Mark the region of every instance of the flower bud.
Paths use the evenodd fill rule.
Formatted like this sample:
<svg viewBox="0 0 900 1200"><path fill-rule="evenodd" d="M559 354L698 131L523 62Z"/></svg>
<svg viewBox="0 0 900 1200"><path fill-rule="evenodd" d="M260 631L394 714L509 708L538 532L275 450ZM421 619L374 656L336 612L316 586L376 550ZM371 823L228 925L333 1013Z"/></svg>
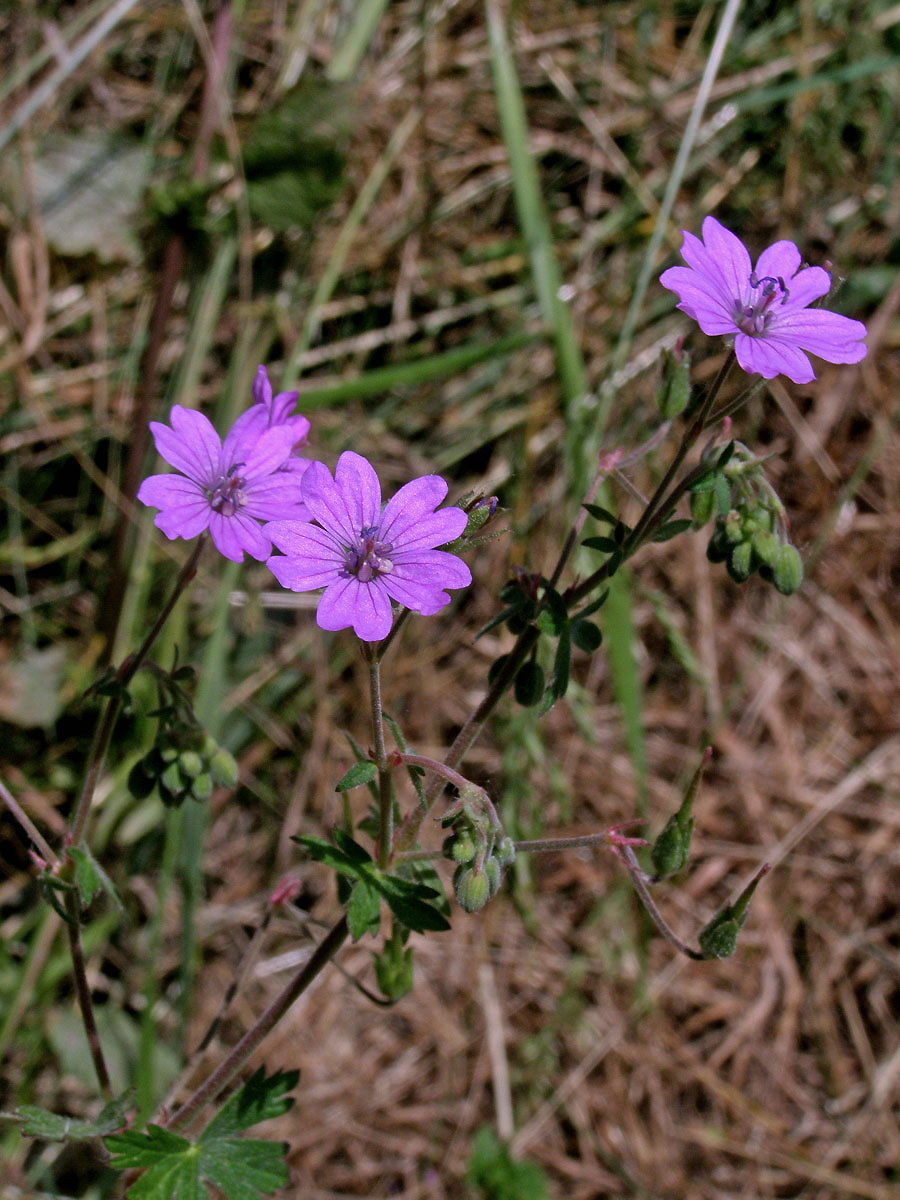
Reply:
<svg viewBox="0 0 900 1200"><path fill-rule="evenodd" d="M383 995L393 1001L399 1000L411 991L413 986L413 951L411 947L403 949L400 942L395 947L393 940L388 942L383 953L373 955L376 980Z"/></svg>
<svg viewBox="0 0 900 1200"><path fill-rule="evenodd" d="M731 545L725 533L723 525L718 521L706 550L707 559L713 563L720 563L725 561L731 553Z"/></svg>
<svg viewBox="0 0 900 1200"><path fill-rule="evenodd" d="M217 786L230 788L235 786L238 780L238 766L233 756L224 747L218 747L208 760L207 765L208 774Z"/></svg>
<svg viewBox="0 0 900 1200"><path fill-rule="evenodd" d="M786 544L781 547L776 562L772 565L774 587L783 595L791 595L799 589L803 581L804 571L802 559L796 549L791 544Z"/></svg>
<svg viewBox="0 0 900 1200"><path fill-rule="evenodd" d="M465 911L470 912L478 911L486 904L490 897L490 881L484 869L460 866L454 874L453 883L454 889L458 902Z"/></svg>
<svg viewBox="0 0 900 1200"><path fill-rule="evenodd" d="M772 532L761 530L753 535L751 542L754 554L761 563L772 568L778 557L781 547L780 539Z"/></svg>
<svg viewBox="0 0 900 1200"><path fill-rule="evenodd" d="M743 582L751 576L756 568L753 556L753 548L750 540L740 543L734 547L727 563L727 569L730 576L735 582Z"/></svg>
<svg viewBox="0 0 900 1200"><path fill-rule="evenodd" d="M449 846L449 857L454 861L460 864L468 864L473 861L477 853L477 849L474 841L467 832L447 839Z"/></svg>
<svg viewBox="0 0 900 1200"><path fill-rule="evenodd" d="M485 873L488 879L489 885L489 896L492 898L498 892L502 878L501 868L497 858L492 855L486 861L484 865Z"/></svg>
<svg viewBox="0 0 900 1200"><path fill-rule="evenodd" d="M194 778L200 774L203 770L204 764L199 754L193 750L186 750L181 752L178 758L179 769L186 778Z"/></svg>
<svg viewBox="0 0 900 1200"><path fill-rule="evenodd" d="M657 838L651 850L651 857L657 878L662 879L679 871L687 864L694 825L692 810L698 793L705 766L711 756L711 748L707 748L698 768L692 777L678 811L673 814Z"/></svg>
<svg viewBox="0 0 900 1200"><path fill-rule="evenodd" d="M172 793L178 793L183 789L185 781L179 769L178 763L173 761L166 768L160 777L160 782L162 786Z"/></svg>
<svg viewBox="0 0 900 1200"><path fill-rule="evenodd" d="M502 868L509 866L514 862L516 856L515 843L510 836L503 837L495 851L496 858Z"/></svg>
<svg viewBox="0 0 900 1200"><path fill-rule="evenodd" d="M201 801L208 799L212 792L213 782L209 773L203 772L195 777L191 782L190 787L190 792L196 800Z"/></svg>
<svg viewBox="0 0 900 1200"><path fill-rule="evenodd" d="M694 529L699 529L712 518L716 505L716 500L714 491L711 489L703 491L695 491L690 493L690 511Z"/></svg>
<svg viewBox="0 0 900 1200"><path fill-rule="evenodd" d="M493 517L496 512L499 502L496 496L482 497L472 503L471 507L465 509L468 519L463 536L468 536L477 532Z"/></svg>
<svg viewBox="0 0 900 1200"><path fill-rule="evenodd" d="M141 758L134 763L128 775L127 786L132 796L139 800L145 799L150 796L156 786L157 780L157 774L150 770L146 758Z"/></svg>
<svg viewBox="0 0 900 1200"><path fill-rule="evenodd" d="M733 546L743 542L744 538L743 520L741 515L737 510L732 509L725 518L723 524L723 529L728 540Z"/></svg>
<svg viewBox="0 0 900 1200"><path fill-rule="evenodd" d="M738 935L746 919L749 903L760 880L770 869L769 864L764 864L733 904L727 905L709 922L699 935L699 944L704 957L708 959L729 957L735 949Z"/></svg>

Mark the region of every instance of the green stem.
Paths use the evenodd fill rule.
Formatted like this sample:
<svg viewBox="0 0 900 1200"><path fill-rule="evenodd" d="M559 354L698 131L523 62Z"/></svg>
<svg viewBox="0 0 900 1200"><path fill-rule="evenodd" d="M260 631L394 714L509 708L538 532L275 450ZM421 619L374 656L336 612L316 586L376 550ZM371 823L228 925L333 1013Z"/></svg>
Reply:
<svg viewBox="0 0 900 1200"><path fill-rule="evenodd" d="M708 425L713 404L735 360L735 353L732 348L726 357L706 395L696 416L686 428L674 457L635 526L622 545L623 561L631 557L656 530L661 515L665 515L687 487L690 475L669 492L669 488L678 471ZM578 585L567 592L564 598L571 605L586 597L609 577L608 561Z"/></svg>
<svg viewBox="0 0 900 1200"><path fill-rule="evenodd" d="M66 926L72 961L76 995L89 1049L100 1087L106 1098L111 1099L113 1094L110 1079L103 1052L96 1021L89 985L87 980L85 963L80 935L80 917L77 894L71 892L66 898L66 907L68 918Z"/></svg>
<svg viewBox="0 0 900 1200"><path fill-rule="evenodd" d="M197 1117L235 1078L265 1038L341 947L349 932L346 916L342 916L317 947L305 965L301 968L217 1068L181 1107L173 1115L167 1126L171 1131L182 1131L188 1128Z"/></svg>
<svg viewBox="0 0 900 1200"><path fill-rule="evenodd" d="M377 858L380 869L386 869L390 861L393 845L394 819L394 808L391 771L388 765L385 747L379 659L377 652L371 643L361 642L368 666L372 729L376 765L378 769L379 797L379 829Z"/></svg>
<svg viewBox="0 0 900 1200"><path fill-rule="evenodd" d="M78 845L83 839L93 797L104 763L111 736L121 708L121 694L110 697L94 736L84 780L69 835L70 844ZM123 690L140 668L179 598L196 573L197 567L205 542L205 534L198 541L180 573L169 597L137 652L125 659L114 676L114 680Z"/></svg>

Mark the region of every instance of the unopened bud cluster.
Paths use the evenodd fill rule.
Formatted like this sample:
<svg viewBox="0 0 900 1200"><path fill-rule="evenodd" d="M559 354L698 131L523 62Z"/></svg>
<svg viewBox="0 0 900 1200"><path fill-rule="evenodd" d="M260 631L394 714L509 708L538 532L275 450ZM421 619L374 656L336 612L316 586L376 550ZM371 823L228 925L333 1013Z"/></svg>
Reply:
<svg viewBox="0 0 900 1200"><path fill-rule="evenodd" d="M232 787L237 783L238 769L233 756L201 728L182 731L164 730L152 749L134 764L128 776L128 788L137 799L147 798L156 787L164 804L169 807L179 806L187 799L205 801L211 795L214 785Z"/></svg>
<svg viewBox="0 0 900 1200"><path fill-rule="evenodd" d="M469 912L478 911L498 892L502 879L502 871L515 860L515 847L511 838L505 836L492 805L483 789L470 785L461 791L459 801L442 817L442 825L453 828L443 847L444 856L458 864L453 879L454 892L462 908Z"/></svg>
<svg viewBox="0 0 900 1200"><path fill-rule="evenodd" d="M711 562L723 563L734 582L743 582L756 572L784 595L791 595L799 589L803 580L803 564L797 549L790 543L784 519L783 505L764 477L761 462L742 447L737 447L723 466L702 477L691 489L690 506L694 528L698 529L715 517L714 529L707 548L707 556Z"/></svg>

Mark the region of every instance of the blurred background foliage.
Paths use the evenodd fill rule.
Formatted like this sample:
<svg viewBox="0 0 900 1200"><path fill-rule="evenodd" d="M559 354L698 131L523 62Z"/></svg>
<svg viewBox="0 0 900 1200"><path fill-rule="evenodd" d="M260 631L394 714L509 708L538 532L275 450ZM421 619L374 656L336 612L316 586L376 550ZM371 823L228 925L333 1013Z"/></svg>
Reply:
<svg viewBox="0 0 900 1200"><path fill-rule="evenodd" d="M370 455L389 492L415 474L440 470L455 496L474 486L499 496L508 533L472 561L476 585L439 618L409 623L386 672L387 704L416 748L438 756L480 695L506 633L472 637L499 610L498 592L515 567L548 570L601 449L641 447L660 427L653 399L662 351L686 337L701 386L719 368L723 346L706 342L654 281L709 211L758 251L781 236L835 273L831 306L869 322L870 354L860 368L828 368L807 388L772 380L740 420L740 438L766 451L810 579L787 604L755 581L737 588L691 535L644 553L605 611L605 647L575 657L569 696L542 720L509 702L467 762L515 835L587 830L641 813L663 822L709 737L717 753L698 802L693 871L663 896L673 920L689 937L763 859L775 864L730 964L681 964L649 934L612 862L584 854L519 861L511 888L479 918L455 912L453 933L416 943L417 990L384 1014L332 970L264 1048L266 1063L302 1070L297 1106L273 1130L287 1141L298 1196L500 1196L516 1185L569 1197L894 1197L898 1178L898 761L898 403L900 8L873 0L718 3L266 0L220 3L75 0L0 9L0 496L0 753L3 780L52 842L63 837L97 709L80 697L110 656L118 662L148 626L186 549L161 537L132 502L137 479L155 467L145 425L179 403L204 409L222 428L247 404L257 363L267 362L276 388L297 387L313 425L311 453L331 464L345 447ZM91 842L125 897L125 919L98 900L84 934L92 988L117 1078L136 1080L136 1107L150 1112L217 1010L275 883L290 870L303 880L295 914L278 919L220 1035L233 1044L336 908L325 874L296 858L290 835L321 832L341 816L333 785L353 759L343 731L364 742L364 671L350 637L317 631L310 597L281 594L258 563L235 568L209 556L157 652L198 667L197 714L240 761L241 785L176 813L129 796L124 780L153 737L154 688L139 680L99 794ZM97 1109L95 1086L75 1019L60 922L39 900L22 831L0 814L0 1108L28 1101L80 1115ZM111 1194L92 1150L29 1143L0 1124L3 1196ZM672 434L625 471L645 495L664 468ZM735 17L698 124L689 121L723 20ZM344 955L346 970L372 984L366 942ZM637 503L617 484L612 494L626 519Z"/></svg>

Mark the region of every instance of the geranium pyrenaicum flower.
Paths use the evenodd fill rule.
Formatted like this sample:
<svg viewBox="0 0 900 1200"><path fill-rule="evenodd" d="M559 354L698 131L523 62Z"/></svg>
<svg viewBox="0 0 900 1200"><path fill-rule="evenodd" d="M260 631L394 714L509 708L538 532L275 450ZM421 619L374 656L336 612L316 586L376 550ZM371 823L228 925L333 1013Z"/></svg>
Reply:
<svg viewBox="0 0 900 1200"><path fill-rule="evenodd" d="M293 411L299 395L297 391L274 394L265 365L259 365L253 385L253 405L239 417L232 429L235 441L239 445L242 452L251 450L259 436L268 429L280 425L288 427L293 435L293 452L278 470L302 473L309 464L309 460L299 454L299 448L305 445L308 439L310 424L307 418Z"/></svg>
<svg viewBox="0 0 900 1200"><path fill-rule="evenodd" d="M806 350L832 363L856 363L867 354L864 323L826 310L809 308L810 303L828 293L831 277L822 267L801 267L801 256L796 244L782 239L764 250L753 268L749 253L741 240L710 215L703 221L703 241L686 230L681 254L688 265L671 267L661 274L660 283L679 294L679 308L697 321L704 333L711 335L733 335L737 361L747 373L758 373L769 380L782 373L798 384L816 378Z"/></svg>
<svg viewBox="0 0 900 1200"><path fill-rule="evenodd" d="M326 631L352 627L361 640L376 641L386 637L393 623L392 600L427 616L436 613L451 600L445 589L465 587L472 582L468 566L454 554L436 549L458 537L466 527L467 515L457 506L433 511L447 494L447 484L440 476L426 475L404 485L382 509L380 483L370 462L350 450L340 455L333 479L326 465L314 461L303 476L301 495L315 524L289 520L270 521L263 530L284 556L272 555L266 563L281 584L294 592L325 588L317 609L317 624Z"/></svg>
<svg viewBox="0 0 900 1200"><path fill-rule="evenodd" d="M289 425L275 425L252 438L236 424L222 442L208 418L199 412L175 404L170 413L171 426L157 422L149 423L159 454L182 474L160 474L147 477L138 489L137 498L145 504L160 510L153 521L168 538L193 538L208 528L215 546L227 558L240 563L244 552L261 561L271 553L272 545L259 523L278 517L307 518L301 498L301 477L294 472L281 470L293 451L294 435Z"/></svg>

